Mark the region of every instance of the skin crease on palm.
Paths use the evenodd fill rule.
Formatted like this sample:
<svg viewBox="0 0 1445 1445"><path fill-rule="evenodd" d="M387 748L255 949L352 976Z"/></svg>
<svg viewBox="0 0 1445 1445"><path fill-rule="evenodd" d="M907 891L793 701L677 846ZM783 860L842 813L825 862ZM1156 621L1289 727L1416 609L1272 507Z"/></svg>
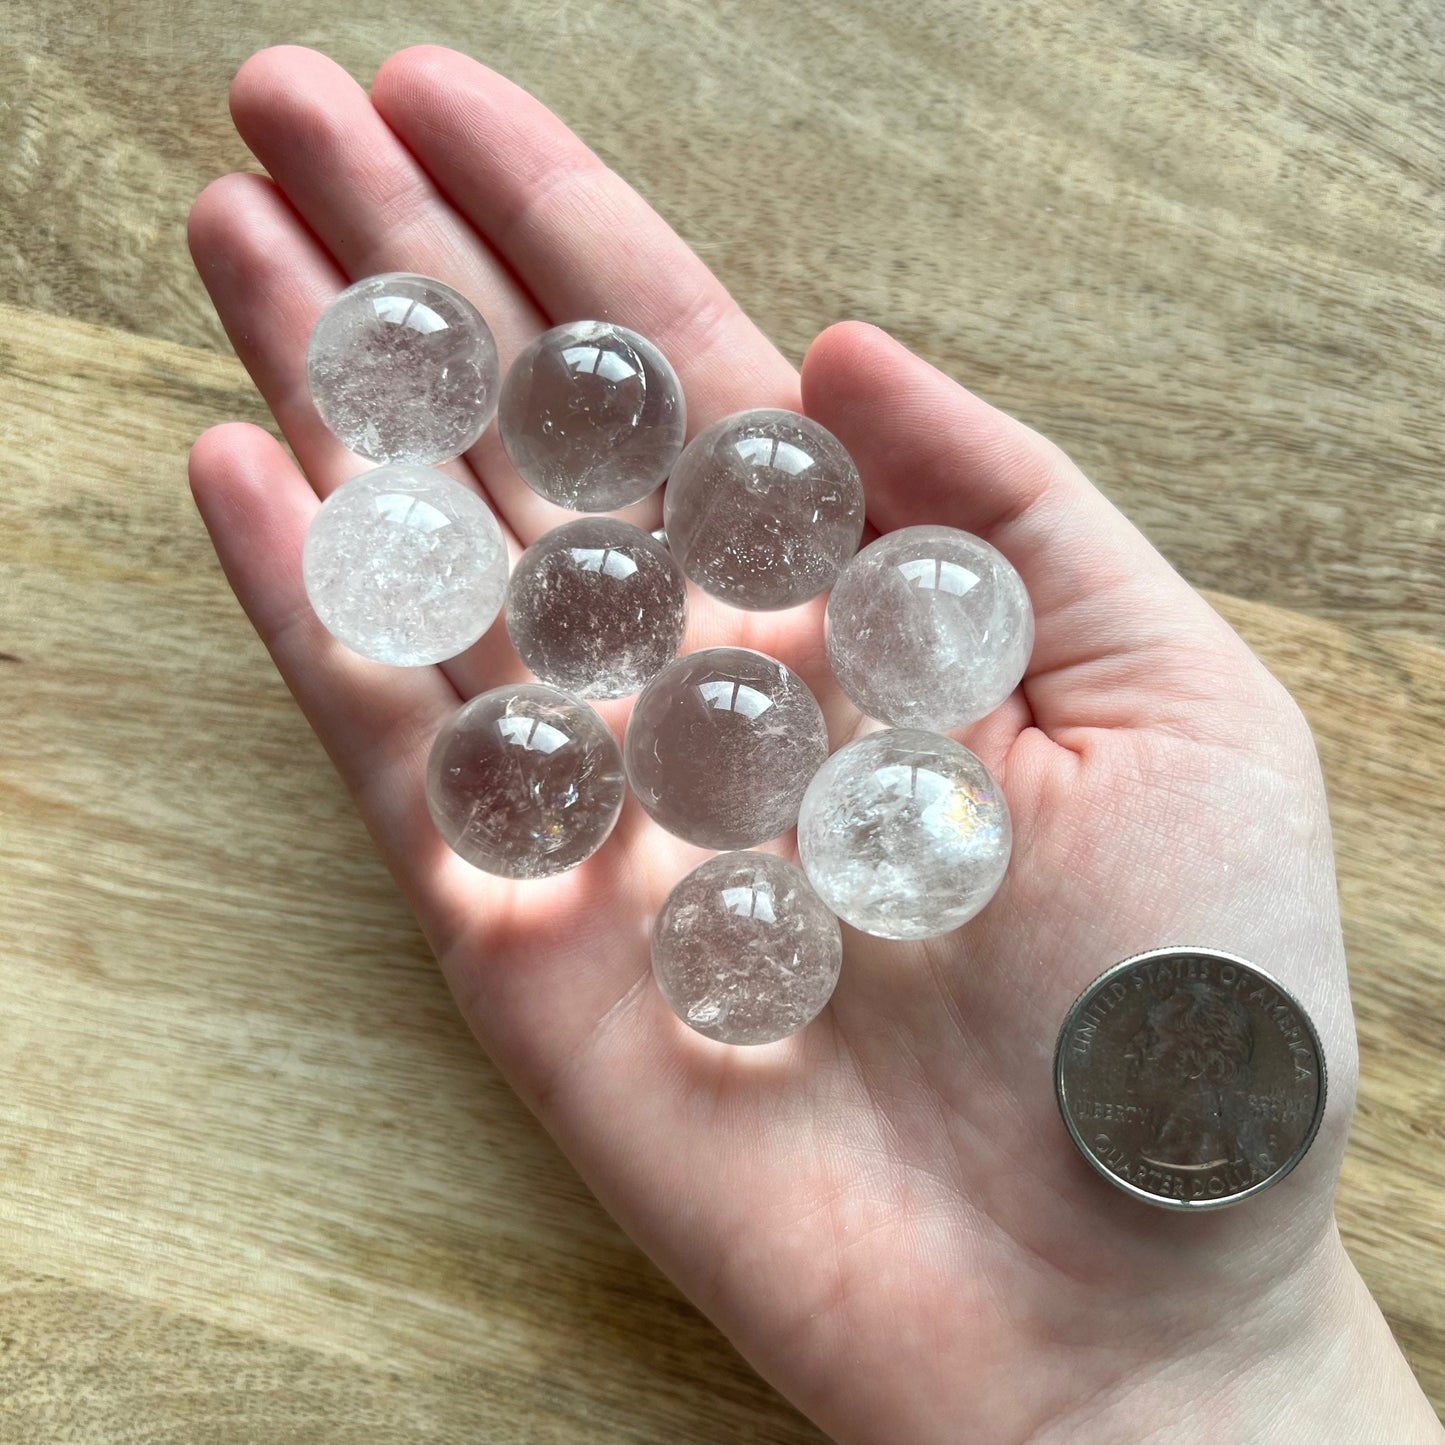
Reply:
<svg viewBox="0 0 1445 1445"><path fill-rule="evenodd" d="M846 322L822 333L797 373L661 220L538 101L460 54L426 46L391 57L366 92L325 56L291 47L261 52L238 72L230 99L237 128L268 174L221 177L195 202L189 243L221 318L301 465L256 427L218 425L194 445L191 484L229 581L357 801L477 1036L619 1222L778 1388L841 1442L1439 1440L1438 1426L1338 1240L1331 1203L1355 1091L1356 1059L1324 794L1312 738L1295 704L1230 629L1053 445L973 396L872 327ZM860 464L873 533L933 521L984 535L1022 571L1037 610L1038 638L1028 678L1001 710L959 734L1002 780L1015 819L1015 857L995 902L961 931L921 944L882 943L845 928L844 974L832 1003L800 1036L760 1050L732 1050L694 1035L672 1016L650 979L647 928L671 884L705 855L664 835L630 799L617 832L595 859L545 884L506 884L451 856L427 819L422 780L430 738L461 699L524 674L499 624L471 652L439 668L391 670L345 652L312 616L301 587L300 547L319 500L364 465L326 436L305 392L305 342L323 305L351 279L391 269L429 273L467 293L494 326L504 364L545 327L570 318L612 318L657 341L680 371L692 433L744 406L801 408L837 434ZM1128 954L1173 942L1211 945L1250 957L1286 980L1314 1016L1329 1058L1330 1106L1318 1142L1293 1176L1237 1210L1182 1217L1132 1201L1093 1174L1068 1141L1051 1094L1050 1053L1065 1009L1089 979ZM826 674L821 601L782 615L737 613L692 591L687 650L724 643L756 647L796 667L823 702L835 748L865 725ZM566 518L510 472L493 428L453 472L488 496L517 550ZM658 526L657 496L624 515ZM601 707L620 737L629 703Z"/></svg>

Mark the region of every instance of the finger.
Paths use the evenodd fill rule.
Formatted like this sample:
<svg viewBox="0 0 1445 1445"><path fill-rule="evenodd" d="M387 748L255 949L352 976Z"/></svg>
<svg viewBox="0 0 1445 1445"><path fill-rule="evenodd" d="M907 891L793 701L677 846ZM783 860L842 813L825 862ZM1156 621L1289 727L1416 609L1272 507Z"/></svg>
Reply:
<svg viewBox="0 0 1445 1445"><path fill-rule="evenodd" d="M311 400L305 374L305 346L318 315L346 282L334 264L310 237L272 183L261 177L239 174L222 177L205 187L193 205L188 222L188 240L193 260L237 355L251 376L316 492L323 497L369 465L349 452L326 430Z"/></svg>
<svg viewBox="0 0 1445 1445"><path fill-rule="evenodd" d="M1131 726L1176 719L1195 729L1210 722L1200 709L1240 686L1242 660L1251 664L1249 676L1268 677L1230 627L1057 448L1027 427L973 395L876 328L852 321L828 329L812 344L802 369L805 410L840 437L860 466L872 521L883 531L914 524L943 523L983 536L1007 556L1023 576L1035 609L1037 638L1023 690L1036 723L1058 740L1072 727Z"/></svg>
<svg viewBox="0 0 1445 1445"><path fill-rule="evenodd" d="M542 329L543 317L508 272L443 197L372 106L363 88L328 56L299 46L278 46L255 53L239 68L230 88L230 110L240 136L345 273L352 278L401 269L403 257L430 263L426 271L487 305L485 313L499 341L515 353Z"/></svg>
<svg viewBox="0 0 1445 1445"><path fill-rule="evenodd" d="M329 57L301 47L283 46L258 52L241 67L231 85L230 104L238 132L348 280L389 271L410 271L442 280L472 301L493 328L503 368L546 327L544 318L507 269L444 198L374 108L363 89ZM529 489L510 466L493 425L468 455L497 511L525 544L570 515Z"/></svg>
<svg viewBox="0 0 1445 1445"><path fill-rule="evenodd" d="M797 373L742 311L720 283L660 217L543 105L514 84L463 55L439 47L424 46L400 52L385 62L372 84L372 99L378 111L488 244L514 271L552 321L606 318L634 328L662 347L683 381L692 433L724 414L751 406L797 407Z"/></svg>
<svg viewBox="0 0 1445 1445"><path fill-rule="evenodd" d="M323 498L368 465L341 447L323 426L308 395L304 362L306 342L317 316L343 283L335 268L271 182L257 176L232 175L211 183L193 206L189 230L192 253L228 334L282 429L316 494ZM463 697L524 674L501 625L493 625L475 646L442 666ZM460 460L440 468L468 487L479 489L474 472ZM509 549L517 551L516 538L508 536Z"/></svg>
<svg viewBox="0 0 1445 1445"><path fill-rule="evenodd" d="M227 579L286 683L353 795L388 865L439 947L462 927L478 902L476 888L493 882L460 864L435 831L425 805L424 768L433 737L461 702L450 681L436 668L394 669L363 659L336 642L318 621L306 599L301 580L301 553L307 528L320 502L276 441L256 427L232 423L208 430L192 448L189 472L192 490Z"/></svg>

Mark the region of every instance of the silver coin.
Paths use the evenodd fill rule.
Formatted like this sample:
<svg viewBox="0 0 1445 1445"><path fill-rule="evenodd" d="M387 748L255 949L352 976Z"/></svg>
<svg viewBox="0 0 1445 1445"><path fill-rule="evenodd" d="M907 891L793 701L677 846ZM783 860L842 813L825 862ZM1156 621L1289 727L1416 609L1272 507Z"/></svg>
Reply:
<svg viewBox="0 0 1445 1445"><path fill-rule="evenodd" d="M1295 997L1263 969L1230 954L1204 948L1174 947L1136 955L1110 968L1086 988L1070 1009L1057 1042L1054 1072L1058 1105L1073 1140L1090 1164L1109 1181L1140 1200L1172 1209L1199 1210L1234 1204L1268 1188L1296 1167L1316 1135L1325 1106L1327 1085L1324 1055L1315 1028Z"/></svg>

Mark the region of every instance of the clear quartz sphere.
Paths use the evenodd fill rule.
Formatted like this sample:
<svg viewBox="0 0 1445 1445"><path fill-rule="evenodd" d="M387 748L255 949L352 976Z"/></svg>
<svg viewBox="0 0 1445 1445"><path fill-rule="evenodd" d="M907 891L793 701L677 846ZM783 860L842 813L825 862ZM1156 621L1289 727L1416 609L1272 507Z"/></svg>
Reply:
<svg viewBox="0 0 1445 1445"><path fill-rule="evenodd" d="M670 663L648 684L637 701L625 738L627 778L646 811L663 827L684 840L712 849L750 848L792 828L808 782L827 756L827 733L819 704L802 680L781 662L748 649L720 647L693 652Z"/></svg>
<svg viewBox="0 0 1445 1445"><path fill-rule="evenodd" d="M609 836L618 818L625 790L620 752L610 731L592 708L556 688L540 684L512 684L483 693L462 707L438 734L430 754L427 771L427 803L436 828L449 846L471 865L511 880L542 878L570 870L591 856Z"/></svg>
<svg viewBox="0 0 1445 1445"><path fill-rule="evenodd" d="M920 939L950 932L977 914L991 899L1005 875L1012 844L1010 815L1002 792L984 764L963 745L938 734L912 729L890 729L867 735L834 753L813 779L802 802L798 836L801 859L809 879L830 910L862 932L890 939Z"/></svg>
<svg viewBox="0 0 1445 1445"><path fill-rule="evenodd" d="M891 724L942 732L972 722L997 708L1020 683L1035 639L1031 602L1019 574L1002 554L977 536L945 526L921 524L881 536L850 560L835 584L827 606L827 652L839 685L865 714Z"/></svg>
<svg viewBox="0 0 1445 1445"><path fill-rule="evenodd" d="M523 663L539 678L585 699L610 699L634 694L678 653L686 621L686 586L681 570L665 546L636 526L611 518L587 516L547 532L524 552L514 569L507 593L506 620L511 640Z"/></svg>
<svg viewBox="0 0 1445 1445"><path fill-rule="evenodd" d="M665 529L672 549L686 573L700 588L738 608L773 611L803 603L828 588L858 546L864 522L863 490L857 469L843 446L830 432L803 415L783 410L759 409L728 416L694 436L675 465L664 494Z"/></svg>
<svg viewBox="0 0 1445 1445"><path fill-rule="evenodd" d="M438 280L406 273L390 273L364 278L345 289L324 310L311 336L307 359L308 386L321 420L347 449L375 461L432 464L458 457L476 442L496 412L501 370L493 334L478 310L462 295Z"/></svg>
<svg viewBox="0 0 1445 1445"><path fill-rule="evenodd" d="M553 328L531 343L510 366L502 388L497 423L506 452L524 482L543 497L559 505L581 512L611 512L643 499L659 487L682 449L686 420L682 388L674 369L657 347L636 332L609 322L576 321Z"/></svg>
<svg viewBox="0 0 1445 1445"><path fill-rule="evenodd" d="M496 518L474 490L426 466L399 464L361 474L331 493L313 518L303 550L303 582L311 605L325 627L349 648L371 659L396 666L424 666L456 656L478 640L496 619L505 595L508 565L506 545Z"/></svg>
<svg viewBox="0 0 1445 1445"><path fill-rule="evenodd" d="M797 1032L816 1016L834 992L843 958L840 927L796 865L770 854L731 851L709 859L680 880L668 896L653 926L652 965L660 991L677 1016L699 1033L727 1044L750 1045L772 1042Z"/></svg>

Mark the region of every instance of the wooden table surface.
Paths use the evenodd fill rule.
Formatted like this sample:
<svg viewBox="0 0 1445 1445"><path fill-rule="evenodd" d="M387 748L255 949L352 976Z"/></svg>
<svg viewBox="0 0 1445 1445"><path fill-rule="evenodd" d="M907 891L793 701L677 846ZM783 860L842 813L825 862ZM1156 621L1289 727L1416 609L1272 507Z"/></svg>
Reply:
<svg viewBox="0 0 1445 1445"><path fill-rule="evenodd" d="M593 0L256 0L3 0L0 111L0 740L0 1438L8 1443L817 1441L817 1432L765 1388L612 1226L473 1044L348 802L223 583L183 484L186 446L210 422L263 415L187 263L182 223L193 192L246 159L226 120L225 83L246 53L282 39L326 48L364 80L390 50L425 38L471 51L540 93L665 211L791 355L842 316L873 319L1061 442L1217 603L1296 692L1316 728L1329 779L1363 1056L1362 1100L1338 1203L1350 1247L1436 1404L1445 1401L1445 969L1441 962L1445 849L1445 487L1442 470L1445 13L1436 0L1047 0L806 0L616 5Z"/></svg>

